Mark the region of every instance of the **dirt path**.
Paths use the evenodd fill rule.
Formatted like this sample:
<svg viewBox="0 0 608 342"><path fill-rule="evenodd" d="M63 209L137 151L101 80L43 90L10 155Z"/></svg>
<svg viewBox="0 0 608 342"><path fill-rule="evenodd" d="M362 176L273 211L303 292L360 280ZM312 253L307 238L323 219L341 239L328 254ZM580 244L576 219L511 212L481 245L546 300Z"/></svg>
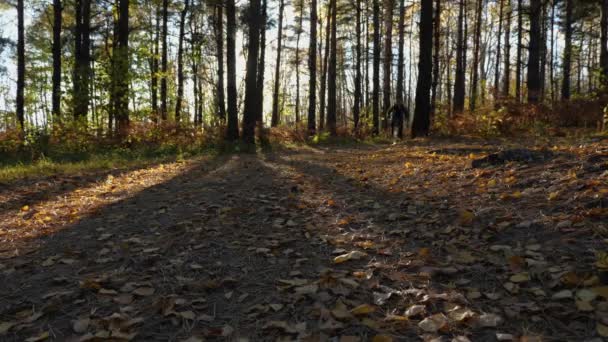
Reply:
<svg viewBox="0 0 608 342"><path fill-rule="evenodd" d="M608 177L604 169L586 169L585 158L606 152L603 146L591 145L539 165L510 164L484 169L470 169L470 157L497 149L495 145L414 144L394 146L296 150L269 154L226 156L122 174L90 184L86 188L56 195L0 217L7 224L0 231L0 341L22 341L28 338L58 340L89 340L188 341L211 340L287 341L291 340L388 341L433 340L480 341L506 340L581 341L603 334L604 323L608 324L608 291L597 276L593 250L602 250L608 227L605 222Z"/></svg>

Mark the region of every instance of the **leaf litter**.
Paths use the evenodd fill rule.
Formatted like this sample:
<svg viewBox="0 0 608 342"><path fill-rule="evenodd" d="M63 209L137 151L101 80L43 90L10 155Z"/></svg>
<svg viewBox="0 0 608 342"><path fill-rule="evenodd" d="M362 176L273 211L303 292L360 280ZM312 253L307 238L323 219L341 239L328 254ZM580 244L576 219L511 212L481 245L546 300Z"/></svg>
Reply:
<svg viewBox="0 0 608 342"><path fill-rule="evenodd" d="M387 147L326 149L318 153L300 149L257 156L245 155L167 165L115 176L53 197L52 191L45 201L18 203L15 210L2 212L0 273L7 287L0 290L0 338L15 340L168 340L199 341L213 339L286 341L290 340L385 341L433 340L480 341L589 340L608 336L608 170L594 156L608 154L606 147L593 142L549 146L555 157L540 164L515 162L471 169L471 160L479 157L468 152L495 149L483 142L431 142L427 145L415 142ZM3 196L24 199L8 191Z"/></svg>

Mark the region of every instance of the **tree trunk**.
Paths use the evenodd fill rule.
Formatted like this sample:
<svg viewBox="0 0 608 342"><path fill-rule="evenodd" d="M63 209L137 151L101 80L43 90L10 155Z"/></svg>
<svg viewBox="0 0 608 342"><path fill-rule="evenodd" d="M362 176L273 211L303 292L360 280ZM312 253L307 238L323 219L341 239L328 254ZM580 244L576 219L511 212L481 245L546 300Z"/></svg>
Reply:
<svg viewBox="0 0 608 342"><path fill-rule="evenodd" d="M218 106L218 115L221 122L224 123L226 122L225 93L224 86L224 57L223 14L223 4L219 4L221 5L216 6L216 26L215 24L216 30L215 34L216 36L216 49L218 68L217 82Z"/></svg>
<svg viewBox="0 0 608 342"><path fill-rule="evenodd" d="M256 121L261 129L263 126L263 96L265 64L265 51L266 41L267 19L267 0L262 0L261 18L260 35L260 48L258 64L257 77L256 81L258 90L260 95L256 100L256 106L257 110L256 117ZM258 132L262 135L262 129Z"/></svg>
<svg viewBox="0 0 608 342"><path fill-rule="evenodd" d="M380 62L380 53L381 49L380 44L380 25L379 14L380 10L379 5L379 0L373 0L373 20L374 34L373 39L374 43L373 52L373 92L372 96L373 126L373 135L379 135L379 84Z"/></svg>
<svg viewBox="0 0 608 342"><path fill-rule="evenodd" d="M332 136L337 136L336 122L337 114L336 81L337 73L336 69L337 57L337 30L336 13L337 11L336 0L330 0L331 24L330 53L328 69L328 97L327 120L327 125Z"/></svg>
<svg viewBox="0 0 608 342"><path fill-rule="evenodd" d="M456 64L453 103L453 115L459 115L464 111L465 91L465 60L466 58L465 51L464 23L465 0L460 0L459 7L457 41Z"/></svg>
<svg viewBox="0 0 608 342"><path fill-rule="evenodd" d="M61 41L62 19L62 12L63 10L61 0L54 0L53 3L54 16L53 31L53 45L52 49L53 59L52 93L52 112L55 120L59 121L61 114L61 82L62 64Z"/></svg>
<svg viewBox="0 0 608 342"><path fill-rule="evenodd" d="M551 30L551 36L550 41L551 47L550 52L551 56L550 69L550 76L551 98L552 102L555 102L556 100L557 87L555 81L555 76L554 72L555 66L555 53L554 49L555 43L554 27L555 23L555 12L556 0L551 0L551 22L550 26Z"/></svg>
<svg viewBox="0 0 608 342"><path fill-rule="evenodd" d="M23 0L18 0L17 4L18 20L18 31L17 54L18 59L17 74L17 84L16 107L16 114L19 126L19 129L23 135L25 128L24 103L25 73L25 44L24 21L24 4Z"/></svg>
<svg viewBox="0 0 608 342"><path fill-rule="evenodd" d="M226 3L227 27L227 37L226 41L227 49L226 53L227 63L227 100L228 104L227 119L227 126L226 139L230 141L238 140L239 136L237 102L236 62L236 52L235 48L236 30L236 15L235 0L227 0Z"/></svg>
<svg viewBox="0 0 608 342"><path fill-rule="evenodd" d="M563 76L561 92L561 96L562 100L568 100L570 97L570 80L571 66L572 44L572 33L573 29L572 27L573 21L572 4L572 0L565 0L565 10L564 35L565 42L564 43L563 59L562 64L563 71L562 72Z"/></svg>
<svg viewBox="0 0 608 342"><path fill-rule="evenodd" d="M384 26L385 32L383 70L383 127L385 130L388 126L387 114L391 105L390 101L391 93L391 77L392 55L392 34L393 12L393 0L385 0Z"/></svg>
<svg viewBox="0 0 608 342"><path fill-rule="evenodd" d="M75 57L73 81L74 85L73 95L74 115L75 119L79 121L86 122L89 104L89 82L91 73L90 60L90 13L91 7L90 0L77 0L75 3L75 18L76 22L75 31Z"/></svg>
<svg viewBox="0 0 608 342"><path fill-rule="evenodd" d="M433 70L432 91L431 100L430 119L434 118L436 110L437 93L437 89L439 82L439 57L441 52L440 45L441 12L441 0L436 0L435 5L434 28L434 43L433 66Z"/></svg>
<svg viewBox="0 0 608 342"><path fill-rule="evenodd" d="M481 44L481 33L483 0L477 0L476 21L474 41L474 59L472 67L472 80L471 85L470 110L473 111L476 109L476 104L478 92L479 65L479 60Z"/></svg>
<svg viewBox="0 0 608 342"><path fill-rule="evenodd" d="M601 11L601 21L600 28L601 33L600 40L600 53L601 83L604 87L608 87L608 0L602 0Z"/></svg>
<svg viewBox="0 0 608 342"><path fill-rule="evenodd" d="M300 12L298 18L298 22L296 28L296 38L295 61L294 59L295 67L296 87L295 110L295 119L296 123L300 123L300 70L299 72L300 64L300 39L302 31L304 8L303 0L299 0L301 1L299 7Z"/></svg>
<svg viewBox="0 0 608 342"><path fill-rule="evenodd" d="M279 0L279 14L278 25L277 48L277 54L275 68L274 84L273 93L273 105L271 123L271 127L276 127L280 123L279 110L279 98L280 76L281 59L283 27L283 16L285 4L284 5L284 0Z"/></svg>
<svg viewBox="0 0 608 342"><path fill-rule="evenodd" d="M316 81L317 53L317 0L312 0L310 12L310 38L308 67L309 69L309 92L308 115L308 134L312 136L316 133Z"/></svg>
<svg viewBox="0 0 608 342"><path fill-rule="evenodd" d="M360 114L361 104L361 82L362 78L361 69L361 35L362 31L361 24L361 0L357 0L355 3L356 19L356 45L355 68L354 101L353 110L354 130L357 131L359 127Z"/></svg>
<svg viewBox="0 0 608 342"><path fill-rule="evenodd" d="M420 55L418 67L418 78L416 90L416 102L411 134L413 138L420 136L424 136L428 135L430 126L429 114L430 110L430 94L432 79L432 68L433 30L433 0L421 0L420 23L420 38L419 53Z"/></svg>
<svg viewBox="0 0 608 342"><path fill-rule="evenodd" d="M260 42L261 17L260 12L261 5L259 0L251 0L247 16L248 26L247 69L245 79L245 97L244 102L243 125L242 139L245 144L255 144L255 127L257 116L257 108L256 103L261 95L257 88L257 72Z"/></svg>
<svg viewBox="0 0 608 342"><path fill-rule="evenodd" d="M399 104L404 104L404 42L405 44L404 37L405 31L404 27L405 13L405 0L400 0L399 18L398 49L398 59L397 74L396 97L396 102Z"/></svg>
<svg viewBox="0 0 608 342"><path fill-rule="evenodd" d="M494 75L494 97L495 107L497 107L500 92L499 91L500 66L501 50L502 26L503 20L504 4L504 0L500 0L499 5L499 20L497 38L496 57Z"/></svg>
<svg viewBox="0 0 608 342"><path fill-rule="evenodd" d="M154 41L153 54L151 64L151 89L152 115L152 121L156 123L158 120L159 113L158 102L158 82L159 64L160 42L160 38L161 31L160 27L162 12L160 4L157 4L156 17L155 37Z"/></svg>
<svg viewBox="0 0 608 342"><path fill-rule="evenodd" d="M530 35L529 44L527 85L528 87L528 102L534 104L538 103L540 98L540 67L541 27L540 29L541 0L530 0L530 11L529 15L530 19Z"/></svg>
<svg viewBox="0 0 608 342"><path fill-rule="evenodd" d="M518 0L518 34L516 60L516 82L515 97L517 102L521 102L521 86L522 58L522 51L523 45L522 47L523 33L523 13L522 0Z"/></svg>
<svg viewBox="0 0 608 342"><path fill-rule="evenodd" d="M115 94L114 99L115 100L114 107L115 112L114 115L116 120L119 137L123 139L127 137L129 130L129 110L128 106L129 98L129 68L130 64L129 53L129 0L119 0L117 31L116 35L117 39L116 48L113 55L114 77L113 81Z"/></svg>
<svg viewBox="0 0 608 342"><path fill-rule="evenodd" d="M328 7L326 23L325 48L323 59L323 71L321 76L320 95L320 106L319 125L319 129L323 131L325 124L326 120L325 116L326 110L326 96L327 78L330 49L331 25L331 0L329 1Z"/></svg>
<svg viewBox="0 0 608 342"><path fill-rule="evenodd" d="M183 49L185 33L185 26L186 16L188 12L189 8L189 0L184 0L184 7L181 12L179 27L178 47L177 66L177 91L175 113L175 119L176 123L179 123L181 119L181 113L183 97L184 89L184 77L183 54Z"/></svg>
<svg viewBox="0 0 608 342"><path fill-rule="evenodd" d="M506 0L507 2L506 7L507 5L508 10L505 27L504 43L505 47L504 56L503 86L502 91L502 96L508 99L510 90L510 65L511 38L511 34L510 30L512 13L511 0Z"/></svg>
<svg viewBox="0 0 608 342"><path fill-rule="evenodd" d="M161 87L160 91L161 103L161 119L165 122L168 118L167 95L167 82L168 60L168 10L169 0L163 0L163 9L162 38L163 44L162 48L161 67Z"/></svg>

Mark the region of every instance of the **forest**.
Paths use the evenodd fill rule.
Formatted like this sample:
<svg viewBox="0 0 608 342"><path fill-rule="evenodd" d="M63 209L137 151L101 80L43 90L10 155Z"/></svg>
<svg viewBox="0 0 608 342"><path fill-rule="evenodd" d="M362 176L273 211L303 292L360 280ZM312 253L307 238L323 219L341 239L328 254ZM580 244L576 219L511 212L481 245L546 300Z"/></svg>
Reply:
<svg viewBox="0 0 608 342"><path fill-rule="evenodd" d="M608 0L0 0L0 341L311 341L360 342L427 341L599 342L608 340Z"/></svg>

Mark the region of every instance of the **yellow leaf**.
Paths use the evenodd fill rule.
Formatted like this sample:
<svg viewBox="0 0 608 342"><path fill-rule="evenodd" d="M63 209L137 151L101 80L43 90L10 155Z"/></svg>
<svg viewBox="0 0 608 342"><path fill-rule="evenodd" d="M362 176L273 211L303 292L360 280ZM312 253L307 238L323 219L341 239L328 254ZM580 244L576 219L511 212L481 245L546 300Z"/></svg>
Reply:
<svg viewBox="0 0 608 342"><path fill-rule="evenodd" d="M393 340L393 338L392 337L387 335L381 334L382 335L377 335L372 338L372 342L392 342Z"/></svg>
<svg viewBox="0 0 608 342"><path fill-rule="evenodd" d="M21 211L29 211L30 207L28 205L24 205L21 209Z"/></svg>
<svg viewBox="0 0 608 342"><path fill-rule="evenodd" d="M496 186L497 183L495 179L492 179L488 181L487 184L488 187L492 187Z"/></svg>
<svg viewBox="0 0 608 342"><path fill-rule="evenodd" d="M608 326L605 325L600 323L597 323L596 329L599 335L603 337L608 337Z"/></svg>
<svg viewBox="0 0 608 342"><path fill-rule="evenodd" d="M373 306L368 304L362 304L352 309L350 312L355 315L365 315L373 312L376 311L376 307Z"/></svg>
<svg viewBox="0 0 608 342"><path fill-rule="evenodd" d="M559 194L559 191L554 191L556 192L551 192L548 196L548 200L551 201L552 201L558 198Z"/></svg>
<svg viewBox="0 0 608 342"><path fill-rule="evenodd" d="M351 252L344 254L335 257L333 261L337 264L342 263L346 261L353 260L357 260L367 256L367 254L363 252L359 251L351 251Z"/></svg>
<svg viewBox="0 0 608 342"><path fill-rule="evenodd" d="M608 286L599 286L601 287L597 287L591 288L591 292L592 291L597 294L597 295L602 297L608 299Z"/></svg>
<svg viewBox="0 0 608 342"><path fill-rule="evenodd" d="M519 273L514 275L510 277L510 281L514 283L519 283L526 282L530 280L530 277L528 273L524 272L523 273Z"/></svg>
<svg viewBox="0 0 608 342"><path fill-rule="evenodd" d="M473 221L475 217L475 215L473 212L466 210L464 210L460 212L459 223L462 225L470 225Z"/></svg>

